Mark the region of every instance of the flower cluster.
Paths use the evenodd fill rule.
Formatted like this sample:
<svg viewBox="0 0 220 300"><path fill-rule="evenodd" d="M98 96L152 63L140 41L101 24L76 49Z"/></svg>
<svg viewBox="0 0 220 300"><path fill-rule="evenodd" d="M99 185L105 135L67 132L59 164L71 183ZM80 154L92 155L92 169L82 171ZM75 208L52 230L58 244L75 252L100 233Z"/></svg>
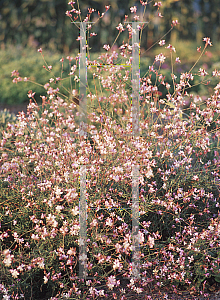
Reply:
<svg viewBox="0 0 220 300"><path fill-rule="evenodd" d="M146 294L150 300L149 287L153 284L156 291L166 284L175 290L177 286L192 287L203 296L210 281L219 281L219 257L220 213L219 209L220 159L219 151L220 127L220 83L216 85L211 96L203 101L200 95L192 95L189 91L195 75L190 72L182 73L178 81L171 68L172 90L161 71L161 64L167 59L163 53L156 55L154 62L140 84L139 137L134 137L132 133L133 109L131 102L131 73L122 65L113 64L119 57L126 60L126 65L132 64L130 41L121 46L118 53L105 44L103 48L107 51L96 60L88 62L88 71L92 70L95 92L87 95L89 101L87 135L80 135L80 113L75 104L63 98L56 84L60 78L52 78L44 86L47 95L42 97L42 105L36 104L34 92L28 91L29 103L26 114L20 112L16 124L8 123L0 138L0 168L2 199L7 195L8 199L2 203L0 236L1 242L1 273L6 284L0 286L3 297L7 296L9 287L12 295L25 293L24 297L29 298L33 288L27 285L29 278L36 278L38 286L47 287L53 299L68 298L97 299L111 295L115 299L125 299L126 293ZM132 221L134 166L138 167L139 199L139 226L137 234L133 234ZM138 255L141 279L132 279L132 257L134 239L138 240L140 250ZM82 187L81 167L86 166L86 213L80 210ZM75 74L78 67L79 59L68 56L67 60L70 66L69 76L75 76L75 81L80 80ZM81 261L86 262L87 274L94 280L82 280L78 278L78 268ZM80 217L85 216L86 228L86 244L81 235ZM74 2L70 0L71 9L66 15L81 14L74 7ZM16 69L12 74L14 83L23 80ZM197 75L203 78L208 74L201 67ZM87 255L80 255L81 246L86 246ZM124 30L123 24L118 25L119 34ZM176 50L169 44L170 56ZM75 96L78 92L71 88L71 96ZM128 24L129 39L133 30ZM156 1L155 5L158 9L163 4ZM126 280L126 289L122 287L122 280ZM130 8L132 13L136 13L136 6ZM165 45L165 40L160 40L159 46ZM213 76L218 77L220 72L216 70ZM205 42L210 45L210 40L206 37ZM178 56L174 61L181 63ZM50 73L53 67L47 66Z"/></svg>

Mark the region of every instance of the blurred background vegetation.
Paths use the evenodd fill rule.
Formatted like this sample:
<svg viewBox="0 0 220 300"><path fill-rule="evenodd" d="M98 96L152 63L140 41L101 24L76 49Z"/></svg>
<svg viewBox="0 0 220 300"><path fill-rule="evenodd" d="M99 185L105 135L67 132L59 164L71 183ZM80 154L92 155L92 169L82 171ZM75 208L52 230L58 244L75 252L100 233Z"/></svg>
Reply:
<svg viewBox="0 0 220 300"><path fill-rule="evenodd" d="M46 92L44 88L36 87L27 83L12 84L11 71L18 69L22 77L26 76L39 83L45 84L51 76L42 68L43 62L37 49L42 47L45 52L45 57L49 64L53 65L56 76L60 76L60 66L59 59L63 56L77 54L79 50L79 42L75 40L79 34L79 30L64 13L71 8L67 0L0 0L0 103L9 105L23 103L28 100L27 95L28 90L34 90L38 96ZM142 55L146 57L143 66L147 69L155 54L154 46L150 51L146 51L164 35L170 28L173 19L178 19L180 24L165 37L166 41L172 43L176 48L183 63L187 64L191 67L195 60L196 46L203 45L202 37L210 37L212 42L217 47L210 49L215 51L201 63L207 63L207 58L218 65L219 58L220 24L220 0L163 0L161 10L163 18L159 18L156 9L153 5L147 5L143 19L144 6L135 0L79 0L80 9L82 13L82 19L86 16L90 7L97 10L92 14L91 21L96 21L98 17L98 11L105 12L105 5L111 5L110 9L103 18L99 20L93 31L98 34L89 40L89 44L95 54L99 52L105 43L112 45L118 33L116 26L124 21L124 15L130 15L130 6L137 6L137 13L141 19L149 23L143 31L141 46L146 52ZM124 40L123 33L118 41L119 45ZM77 9L77 0L75 5Z"/></svg>
<svg viewBox="0 0 220 300"><path fill-rule="evenodd" d="M71 8L67 0L0 0L0 41L1 49L4 49L8 44L19 45L23 47L37 47L42 46L51 50L67 54L78 46L75 39L78 35L78 31L65 14L66 11ZM162 0L163 4L161 10L163 18L155 17L155 10L152 5L146 5L145 21L152 20L145 32L145 46L149 46L170 29L170 24L173 19L178 19L180 23L178 31L174 31L168 38L175 39L179 38L183 39L200 41L202 37L207 36L214 42L220 39L220 4L219 0ZM98 11L105 12L105 5L111 5L111 9L107 13L99 22L99 27L101 34L99 45L100 46L107 42L111 45L117 31L115 28L124 19L124 15L129 15L131 6L136 5L138 9L137 14L141 16L145 8L138 1L132 0L79 0L80 7L83 18L87 15L89 7L96 9L96 13L92 14L92 21L96 20ZM97 44L94 38L90 46ZM75 6L77 9L77 0Z"/></svg>

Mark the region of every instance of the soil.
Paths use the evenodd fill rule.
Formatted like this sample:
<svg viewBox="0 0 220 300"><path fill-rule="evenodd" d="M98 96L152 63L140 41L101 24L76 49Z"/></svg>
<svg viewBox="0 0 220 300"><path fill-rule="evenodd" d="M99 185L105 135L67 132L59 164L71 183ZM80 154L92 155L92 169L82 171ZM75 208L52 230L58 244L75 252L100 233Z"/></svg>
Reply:
<svg viewBox="0 0 220 300"><path fill-rule="evenodd" d="M11 105L0 103L0 111L6 109L8 109L10 113L14 113L16 116L19 112L23 111L25 113L27 112L27 108L28 102L27 103L19 104L15 104Z"/></svg>

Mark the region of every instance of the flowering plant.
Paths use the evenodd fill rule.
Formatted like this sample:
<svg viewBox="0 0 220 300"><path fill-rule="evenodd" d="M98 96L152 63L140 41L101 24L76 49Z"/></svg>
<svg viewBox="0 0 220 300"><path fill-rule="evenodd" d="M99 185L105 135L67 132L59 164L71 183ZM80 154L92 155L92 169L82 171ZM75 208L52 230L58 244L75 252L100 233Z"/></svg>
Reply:
<svg viewBox="0 0 220 300"><path fill-rule="evenodd" d="M29 91L30 103L27 108L27 114L20 112L16 124L8 123L2 134L0 143L1 159L1 235L1 287L2 297L40 299L44 296L51 299L98 299L112 295L112 299L126 299L130 296L138 294L152 300L151 291L159 289L166 294L167 288L186 289L193 293L203 294L219 280L219 237L220 231L219 208L219 134L220 84L217 84L209 98L202 100L201 96L190 94L191 81L195 75L192 71L181 74L179 82L174 73L174 62L171 67L172 87L166 83L160 69L166 58L163 53L158 54L145 77L141 79L140 90L139 137L131 136L132 125L131 84L130 72L124 66L112 64L121 56L128 63L132 63L130 40L119 48L119 54L108 45L104 45L105 53L100 55L99 61L88 61L93 74L95 91L88 94L89 103L87 135L79 135L79 115L76 102L71 103L63 99L54 79L45 84L46 96L42 96L42 105L36 104L34 92ZM132 193L132 165L139 165L139 209L140 279L132 278L132 232L131 215ZM80 165L87 165L86 193L88 214L86 247L88 280L78 278L79 261L85 259L79 256L79 248L84 242L80 238L79 208L80 190ZM74 22L80 14L80 10L74 7L75 3L70 1L71 10L66 13ZM70 75L79 80L76 74L78 59L67 57L71 65ZM24 80L15 69L12 73L15 83ZM202 82L206 82L207 73L201 69L198 74ZM200 57L211 43L209 38L204 38L205 45ZM168 44L172 62L176 48ZM159 86L164 86L168 92L164 98ZM135 20L139 20L135 6L130 8L135 15ZM117 28L120 34L125 29L120 23ZM158 15L161 2L155 2ZM128 25L129 40L132 35L132 28ZM220 74L217 70L212 74L218 79ZM156 75L155 85L151 79L152 73ZM165 40L161 40L159 46L166 46ZM176 56L175 63L180 63L180 59ZM85 20L90 19L91 9ZM52 66L47 66L48 71L52 72ZM179 23L174 21L171 28ZM146 7L147 2L140 1Z"/></svg>

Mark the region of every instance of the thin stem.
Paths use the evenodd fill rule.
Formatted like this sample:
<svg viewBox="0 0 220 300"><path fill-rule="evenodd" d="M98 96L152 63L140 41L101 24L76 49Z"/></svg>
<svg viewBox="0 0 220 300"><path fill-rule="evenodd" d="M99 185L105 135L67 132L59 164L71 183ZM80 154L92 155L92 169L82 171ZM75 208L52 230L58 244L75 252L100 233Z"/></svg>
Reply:
<svg viewBox="0 0 220 300"><path fill-rule="evenodd" d="M207 47L207 45L205 45L205 46L199 57L196 61L192 67L189 71L188 73L192 73L191 72L196 65L203 55L204 52Z"/></svg>
<svg viewBox="0 0 220 300"><path fill-rule="evenodd" d="M173 62L172 49L171 51L171 73L173 84L174 92L175 94L175 84L174 77L173 66Z"/></svg>

